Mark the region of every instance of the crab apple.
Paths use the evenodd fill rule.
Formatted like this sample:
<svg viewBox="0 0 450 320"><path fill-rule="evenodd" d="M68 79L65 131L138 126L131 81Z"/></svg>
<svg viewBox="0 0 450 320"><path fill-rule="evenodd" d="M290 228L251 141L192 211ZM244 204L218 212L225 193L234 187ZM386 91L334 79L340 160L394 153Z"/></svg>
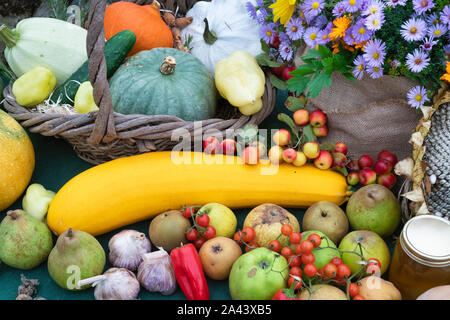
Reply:
<svg viewBox="0 0 450 320"><path fill-rule="evenodd" d="M336 146L333 151L333 152L345 154L343 155L347 155L348 151L348 147L346 146L347 145L341 142L339 142L334 145Z"/></svg>
<svg viewBox="0 0 450 320"><path fill-rule="evenodd" d="M299 151L297 151L297 155L294 161L293 160L293 165L299 167L305 165L307 161L307 159L304 153Z"/></svg>
<svg viewBox="0 0 450 320"><path fill-rule="evenodd" d="M387 150L383 150L379 152L378 155L377 159L380 160L385 160L391 163L394 167L398 160L396 155L391 152Z"/></svg>
<svg viewBox="0 0 450 320"><path fill-rule="evenodd" d="M218 139L215 137L211 136L204 139L203 144L203 148L205 153L212 154L218 153L220 149L220 143Z"/></svg>
<svg viewBox="0 0 450 320"><path fill-rule="evenodd" d="M313 129L312 130L314 135L318 137L324 137L328 135L328 129L327 125L324 125L320 127L313 127Z"/></svg>
<svg viewBox="0 0 450 320"><path fill-rule="evenodd" d="M278 48L280 44L281 43L279 38L278 35L275 35L269 43L270 46L274 48Z"/></svg>
<svg viewBox="0 0 450 320"><path fill-rule="evenodd" d="M292 148L288 148L283 151L283 160L288 163L293 163L295 160L297 156L297 154L296 150Z"/></svg>
<svg viewBox="0 0 450 320"><path fill-rule="evenodd" d="M303 152L308 159L314 159L318 157L320 153L320 146L317 142L309 141L311 142L306 142L303 146Z"/></svg>
<svg viewBox="0 0 450 320"><path fill-rule="evenodd" d="M373 160L371 156L366 154L360 157L358 161L358 164L361 169L368 168L372 167L373 163Z"/></svg>
<svg viewBox="0 0 450 320"><path fill-rule="evenodd" d="M352 161L348 162L347 167L350 171L359 171L360 169L358 163L358 161L356 160L350 160Z"/></svg>
<svg viewBox="0 0 450 320"><path fill-rule="evenodd" d="M234 154L236 150L236 141L232 139L226 139L222 141L221 146L222 153L228 155L234 155Z"/></svg>
<svg viewBox="0 0 450 320"><path fill-rule="evenodd" d="M374 171L370 168L363 168L359 173L359 179L361 183L361 184L366 185L372 184L376 182L377 177L375 171Z"/></svg>
<svg viewBox="0 0 450 320"><path fill-rule="evenodd" d="M325 170L330 168L332 166L333 162L333 158L330 152L325 150L321 150L318 157L314 160L314 164L317 168Z"/></svg>
<svg viewBox="0 0 450 320"><path fill-rule="evenodd" d="M304 126L308 124L309 122L309 113L308 111L304 109L301 109L294 112L293 117L295 124L299 126Z"/></svg>
<svg viewBox="0 0 450 320"><path fill-rule="evenodd" d="M317 128L321 127L325 125L327 121L327 118L325 114L322 110L318 109L316 110L315 110L310 113L310 122L311 126Z"/></svg>
<svg viewBox="0 0 450 320"><path fill-rule="evenodd" d="M271 70L275 75L280 76L281 76L283 71L285 67L285 66L286 65L282 64L281 63L279 67L271 67Z"/></svg>
<svg viewBox="0 0 450 320"><path fill-rule="evenodd" d="M266 154L266 146L263 142L259 141L254 141L249 145L258 148L260 157Z"/></svg>
<svg viewBox="0 0 450 320"><path fill-rule="evenodd" d="M277 164L282 162L283 160L283 150L280 146L276 145L278 146L274 146L269 149L268 156L270 160L271 163Z"/></svg>
<svg viewBox="0 0 450 320"><path fill-rule="evenodd" d="M259 160L259 149L253 146L247 146L243 151L241 156L244 163L249 164L257 164Z"/></svg>
<svg viewBox="0 0 450 320"><path fill-rule="evenodd" d="M387 188L391 189L395 184L396 182L396 178L394 174L392 173L388 173L377 177L377 183L386 187Z"/></svg>
<svg viewBox="0 0 450 320"><path fill-rule="evenodd" d="M347 162L347 158L345 154L337 152L333 152L332 155L333 159L333 163L332 165L333 167L338 166L336 167L344 168L345 167Z"/></svg>
<svg viewBox="0 0 450 320"><path fill-rule="evenodd" d="M285 67L282 73L282 76L283 80L287 81L288 80L291 78L294 78L292 77L294 76L289 73L293 71L297 69L296 68L295 66L288 66L286 67Z"/></svg>
<svg viewBox="0 0 450 320"><path fill-rule="evenodd" d="M376 160L373 166L374 171L378 174L376 175L383 175L388 173L391 172L392 168L392 164L386 160Z"/></svg>
<svg viewBox="0 0 450 320"><path fill-rule="evenodd" d="M288 130L284 129L279 129L278 131L274 133L273 138L273 142L274 140L275 144L282 147L287 145L290 143L291 139L291 134Z"/></svg>
<svg viewBox="0 0 450 320"><path fill-rule="evenodd" d="M359 182L359 173L354 171L352 171L348 173L347 178L347 183L350 185L354 186L358 184Z"/></svg>

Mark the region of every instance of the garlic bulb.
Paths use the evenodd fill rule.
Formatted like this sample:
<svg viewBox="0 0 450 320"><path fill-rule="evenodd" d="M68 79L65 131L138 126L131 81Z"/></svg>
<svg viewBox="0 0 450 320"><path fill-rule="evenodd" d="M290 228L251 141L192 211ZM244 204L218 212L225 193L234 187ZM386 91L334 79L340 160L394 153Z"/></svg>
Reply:
<svg viewBox="0 0 450 320"><path fill-rule="evenodd" d="M175 292L177 286L176 279L170 257L166 251L161 247L159 247L159 251L148 253L143 255L143 261L138 269L137 279L144 288L151 292L159 292L164 295L169 295Z"/></svg>
<svg viewBox="0 0 450 320"><path fill-rule="evenodd" d="M146 234L133 230L123 230L111 238L108 245L110 251L109 256L109 260L112 266L119 268L125 268L135 272L142 261L142 255L151 251L151 244L149 239L144 235Z"/></svg>
<svg viewBox="0 0 450 320"><path fill-rule="evenodd" d="M140 290L140 285L134 273L124 268L111 268L102 275L97 276L79 281L77 285L82 286L90 284L95 288L94 295L96 300L136 300Z"/></svg>

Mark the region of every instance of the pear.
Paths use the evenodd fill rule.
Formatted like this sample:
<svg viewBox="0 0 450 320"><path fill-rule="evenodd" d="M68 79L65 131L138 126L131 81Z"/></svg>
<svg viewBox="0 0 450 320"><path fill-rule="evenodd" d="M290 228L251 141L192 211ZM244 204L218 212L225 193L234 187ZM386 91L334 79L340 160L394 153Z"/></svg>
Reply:
<svg viewBox="0 0 450 320"><path fill-rule="evenodd" d="M96 238L88 233L70 228L59 236L55 246L48 257L48 271L53 280L62 288L74 291L83 290L90 287L90 285L78 286L78 281L102 274L106 263L106 255L104 250Z"/></svg>
<svg viewBox="0 0 450 320"><path fill-rule="evenodd" d="M45 261L51 252L53 245L53 241L51 232L46 224L21 210L8 211L6 216L0 224L0 258L5 264L14 268L25 270L33 269Z"/></svg>

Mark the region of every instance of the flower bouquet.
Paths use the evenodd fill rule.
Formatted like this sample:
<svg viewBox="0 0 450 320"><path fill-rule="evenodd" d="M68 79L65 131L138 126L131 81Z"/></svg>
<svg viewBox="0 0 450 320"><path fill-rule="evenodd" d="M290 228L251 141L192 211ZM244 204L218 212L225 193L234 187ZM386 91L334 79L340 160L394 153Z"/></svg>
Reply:
<svg viewBox="0 0 450 320"><path fill-rule="evenodd" d="M274 83L279 89L286 89L295 96L304 95L315 105L325 111L330 119L330 125L335 127L334 132L342 131L342 140L351 128L351 116L360 117L361 125L352 135L355 140L351 149L364 152L375 148L369 144L359 150L357 144L361 145L371 139L374 144L391 137L398 146L388 146L403 156L411 152L404 148L418 120L419 113L408 111L407 105L417 109L432 103L432 99L444 81L449 81L448 58L450 54L450 6L447 0L344 0L340 1L308 0L257 0L246 2L249 15L260 23L260 35L265 52L274 72L280 76ZM369 122L379 127L378 133L371 130ZM386 128L396 128L393 133L386 133ZM333 112L342 117L333 119ZM347 120L345 124L340 122L344 116ZM376 118L382 112L383 117ZM361 132L366 131L367 137Z"/></svg>

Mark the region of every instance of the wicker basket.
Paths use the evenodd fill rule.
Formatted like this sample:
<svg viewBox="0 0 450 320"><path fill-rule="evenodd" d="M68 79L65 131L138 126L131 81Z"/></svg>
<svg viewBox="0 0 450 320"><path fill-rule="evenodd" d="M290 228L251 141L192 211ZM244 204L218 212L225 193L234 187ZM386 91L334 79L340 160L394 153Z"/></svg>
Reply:
<svg viewBox="0 0 450 320"><path fill-rule="evenodd" d="M262 110L251 116L244 116L238 112L237 108L231 106L221 99L215 118L196 122L188 122L174 116L162 115L124 115L113 111L108 83L106 76L106 65L103 52L104 46L104 30L103 19L106 6L106 0L91 0L88 23L87 50L89 61L89 77L94 89L94 100L99 107L99 111L83 114L76 114L42 113L33 108L26 108L19 105L11 91L11 86L5 88L4 93L5 98L4 107L7 112L31 132L65 139L72 145L79 157L93 164L98 164L118 158L147 152L169 150L180 142L172 140L172 134L181 128L190 132L192 144L197 140L202 139L197 133L200 127L202 132L214 128L222 138L237 130L249 124L259 125L273 111L276 101L276 90L271 84L266 73L266 83ZM181 0L178 6L176 0L159 1L163 9L182 14L186 12L186 0ZM145 4L153 1L139 0L128 0L140 4Z"/></svg>
<svg viewBox="0 0 450 320"><path fill-rule="evenodd" d="M423 115L411 137L410 143L414 146L412 156L400 161L396 166L395 170L397 174L405 177L405 180L400 189L398 196L402 206L403 220L405 222L416 215L431 214L450 219L450 107L450 93L448 85L444 84L443 88L436 94L432 107L426 107L422 109Z"/></svg>

